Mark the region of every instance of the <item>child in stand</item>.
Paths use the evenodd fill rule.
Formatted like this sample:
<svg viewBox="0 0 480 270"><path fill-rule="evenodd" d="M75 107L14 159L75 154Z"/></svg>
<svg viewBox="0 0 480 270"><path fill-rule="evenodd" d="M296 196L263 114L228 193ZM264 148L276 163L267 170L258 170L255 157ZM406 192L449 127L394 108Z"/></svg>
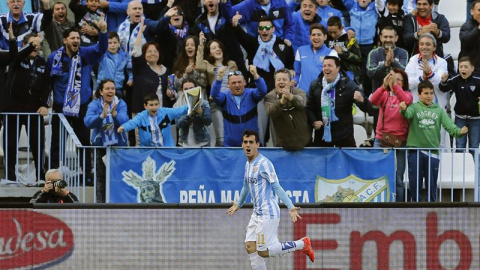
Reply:
<svg viewBox="0 0 480 270"><path fill-rule="evenodd" d="M439 85L439 89L444 92L451 91L455 93L456 101L454 108L455 116L455 123L458 127L467 126L470 131L467 136L456 139L456 148L466 148L467 144L467 138L468 136L469 148L472 149L478 148L480 144L480 114L479 110L480 88L480 78L472 75L475 68L470 57L462 57L459 61L459 74L449 79L448 78L448 73L443 73L441 82Z"/></svg>
<svg viewBox="0 0 480 270"><path fill-rule="evenodd" d="M176 147L172 137L170 127L173 120L186 114L188 110L188 106L186 105L175 108L160 108L160 102L158 96L154 93L148 93L144 99L144 106L145 110L139 113L132 119L122 125L118 129L118 133L127 132L135 128L139 128L139 132L140 146L167 147Z"/></svg>
<svg viewBox="0 0 480 270"><path fill-rule="evenodd" d="M440 128L443 127L451 136L460 137L468 132L468 128L464 126L461 129L455 125L445 110L435 103L433 103L434 97L434 87L430 81L424 80L418 86L419 101L407 107L404 101L399 104L401 115L410 121L410 127L407 140L407 147L416 148L429 148L427 149L410 150L408 155L409 175L409 180L410 192L412 201L417 202L421 202L421 188L423 184L423 178L425 178L428 195L428 201L432 202L436 202L437 194L437 179L439 163L438 150L430 150L430 148L439 148L440 144Z"/></svg>
<svg viewBox="0 0 480 270"><path fill-rule="evenodd" d="M75 23L81 30L81 46L90 46L96 44L98 41L98 32L99 30L96 25L103 15L106 18L105 14L103 10L99 8L100 0L86 0L85 6L78 0L70 0L69 7L75 15Z"/></svg>
<svg viewBox="0 0 480 270"><path fill-rule="evenodd" d="M99 64L97 83L99 83L104 80L109 79L115 81L116 94L121 97L123 97L123 90L122 90L125 79L125 74L129 75L127 85L131 85L133 82L133 74L132 72L130 58L127 53L119 49L120 48L119 35L115 32L110 32L109 35L107 52L101 57Z"/></svg>

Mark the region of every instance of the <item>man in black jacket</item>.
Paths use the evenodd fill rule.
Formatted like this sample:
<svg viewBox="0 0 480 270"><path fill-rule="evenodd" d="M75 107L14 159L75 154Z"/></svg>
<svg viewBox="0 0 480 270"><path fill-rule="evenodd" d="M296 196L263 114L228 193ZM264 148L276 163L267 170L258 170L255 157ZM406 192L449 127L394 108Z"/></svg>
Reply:
<svg viewBox="0 0 480 270"><path fill-rule="evenodd" d="M50 169L45 175L45 185L43 189L35 193L29 203L78 203L79 201L75 194L71 193L68 189L62 175L61 171L57 169Z"/></svg>
<svg viewBox="0 0 480 270"><path fill-rule="evenodd" d="M315 131L313 146L318 147L356 147L354 136L352 108L354 103L363 111L369 111L372 105L368 99L364 96L359 87L340 71L340 61L338 57L332 56L325 56L323 63L323 70L319 77L311 83L307 98L307 117L309 122Z"/></svg>
<svg viewBox="0 0 480 270"><path fill-rule="evenodd" d="M480 0L476 0L476 1L472 3L470 10L472 17L465 22L462 26L460 30L461 52L460 50L459 59L467 55L472 60L475 67L474 75L480 75L480 15Z"/></svg>
<svg viewBox="0 0 480 270"><path fill-rule="evenodd" d="M43 178L44 172L44 125L43 116L48 115L48 98L51 92L49 70L43 57L39 56L41 38L35 33L31 33L24 38L23 45L28 45L20 51L12 56L12 62L9 67L6 90L9 96L9 101L5 108L5 112L19 113L31 113L31 115L5 115L4 122L4 149L6 149L6 171L8 180L16 180L15 167L18 153L17 144L22 125L24 125L29 138L29 143L33 156L37 170L37 179ZM16 48L9 48L15 51Z"/></svg>

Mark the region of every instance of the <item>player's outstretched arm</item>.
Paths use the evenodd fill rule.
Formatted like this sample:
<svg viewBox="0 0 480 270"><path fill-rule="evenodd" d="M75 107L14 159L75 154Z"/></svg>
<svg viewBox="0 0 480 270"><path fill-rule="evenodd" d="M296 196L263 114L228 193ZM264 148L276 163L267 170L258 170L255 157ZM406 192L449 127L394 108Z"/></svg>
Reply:
<svg viewBox="0 0 480 270"><path fill-rule="evenodd" d="M292 207L294 208L290 209L290 213L291 219L292 222L296 222L299 219L301 219L301 217L298 213L298 209L299 211L300 207Z"/></svg>
<svg viewBox="0 0 480 270"><path fill-rule="evenodd" d="M227 215L231 215L230 216L234 214L234 213L240 209L240 208L237 203L238 202L233 201L232 204L232 206L226 211Z"/></svg>

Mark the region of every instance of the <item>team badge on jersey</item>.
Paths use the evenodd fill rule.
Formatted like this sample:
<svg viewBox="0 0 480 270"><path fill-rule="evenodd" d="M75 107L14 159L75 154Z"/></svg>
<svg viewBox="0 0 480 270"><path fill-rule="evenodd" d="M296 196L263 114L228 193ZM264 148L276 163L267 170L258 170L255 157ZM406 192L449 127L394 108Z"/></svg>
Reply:
<svg viewBox="0 0 480 270"><path fill-rule="evenodd" d="M275 11L273 11L274 18L275 16L277 18L279 14L279 11L277 10Z"/></svg>
<svg viewBox="0 0 480 270"><path fill-rule="evenodd" d="M475 86L470 86L470 88L472 92L475 91L476 86L475 88Z"/></svg>
<svg viewBox="0 0 480 270"><path fill-rule="evenodd" d="M257 172L258 170L258 166L254 166L253 168L253 172Z"/></svg>
<svg viewBox="0 0 480 270"><path fill-rule="evenodd" d="M279 44L279 47L280 51L284 51L285 47L285 45L283 44Z"/></svg>

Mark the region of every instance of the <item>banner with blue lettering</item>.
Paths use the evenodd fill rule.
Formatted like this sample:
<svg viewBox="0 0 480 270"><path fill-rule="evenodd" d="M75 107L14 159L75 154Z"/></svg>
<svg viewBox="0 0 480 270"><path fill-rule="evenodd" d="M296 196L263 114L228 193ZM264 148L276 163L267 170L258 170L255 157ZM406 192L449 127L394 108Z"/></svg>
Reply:
<svg viewBox="0 0 480 270"><path fill-rule="evenodd" d="M110 180L109 201L115 203L133 203L137 202L156 203L227 203L238 199L243 182L246 158L241 148L206 148L198 149L170 148L160 149L119 148L110 150ZM313 148L292 152L277 148L261 148L260 153L270 159L275 167L280 183L294 203L335 202L381 202L390 201L395 190L395 165L394 152L390 150L385 152L381 149L355 149Z"/></svg>

